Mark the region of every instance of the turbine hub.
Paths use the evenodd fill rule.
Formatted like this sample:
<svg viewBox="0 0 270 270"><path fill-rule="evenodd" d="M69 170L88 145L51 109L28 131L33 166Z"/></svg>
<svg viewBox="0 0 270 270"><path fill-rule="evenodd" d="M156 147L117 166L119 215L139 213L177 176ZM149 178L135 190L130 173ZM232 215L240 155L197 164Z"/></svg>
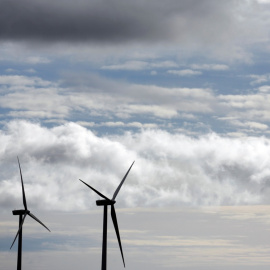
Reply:
<svg viewBox="0 0 270 270"><path fill-rule="evenodd" d="M112 200L108 200L104 199L106 200L97 200L96 203L97 206L112 205L116 203L116 201Z"/></svg>

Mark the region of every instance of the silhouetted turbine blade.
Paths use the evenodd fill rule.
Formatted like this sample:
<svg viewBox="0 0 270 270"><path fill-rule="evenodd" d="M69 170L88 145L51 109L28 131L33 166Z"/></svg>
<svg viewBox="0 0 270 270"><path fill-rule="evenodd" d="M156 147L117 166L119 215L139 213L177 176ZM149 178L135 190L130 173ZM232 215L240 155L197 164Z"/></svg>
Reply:
<svg viewBox="0 0 270 270"><path fill-rule="evenodd" d="M104 198L105 199L110 201L110 199L109 199L104 195L89 185L80 179L78 179L91 189L95 192L100 196Z"/></svg>
<svg viewBox="0 0 270 270"><path fill-rule="evenodd" d="M43 226L49 231L50 231L40 220L31 213L29 213L27 214L31 217Z"/></svg>
<svg viewBox="0 0 270 270"><path fill-rule="evenodd" d="M27 206L25 193L24 188L23 179L22 175L21 168L19 160L19 159L17 156L20 171L21 181L22 188L23 202L25 209L26 210L27 210Z"/></svg>
<svg viewBox="0 0 270 270"><path fill-rule="evenodd" d="M111 215L114 226L118 241L121 253L124 266L125 268L125 263L123 254L121 242L120 235L118 227L117 219L115 210L114 205L111 205Z"/></svg>
<svg viewBox="0 0 270 270"><path fill-rule="evenodd" d="M17 233L11 246L10 249L12 248L16 240L16 239L18 236L22 228L25 218L27 214L25 214L23 218Z"/></svg>
<svg viewBox="0 0 270 270"><path fill-rule="evenodd" d="M115 199L118 193L126 178L133 165L135 161L134 160L127 172L117 188L112 198L112 200L116 200Z"/></svg>

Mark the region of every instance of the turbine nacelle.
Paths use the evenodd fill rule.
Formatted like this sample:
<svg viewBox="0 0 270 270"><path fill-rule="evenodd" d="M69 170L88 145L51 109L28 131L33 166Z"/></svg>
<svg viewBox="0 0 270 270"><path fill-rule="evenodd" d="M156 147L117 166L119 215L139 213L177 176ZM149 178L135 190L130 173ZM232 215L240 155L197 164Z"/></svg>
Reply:
<svg viewBox="0 0 270 270"><path fill-rule="evenodd" d="M23 209L19 210L14 210L12 211L13 215L23 215L28 214L31 212L28 210Z"/></svg>
<svg viewBox="0 0 270 270"><path fill-rule="evenodd" d="M117 202L113 200L108 200L104 199L106 200L97 200L96 203L97 207L98 206L113 205Z"/></svg>

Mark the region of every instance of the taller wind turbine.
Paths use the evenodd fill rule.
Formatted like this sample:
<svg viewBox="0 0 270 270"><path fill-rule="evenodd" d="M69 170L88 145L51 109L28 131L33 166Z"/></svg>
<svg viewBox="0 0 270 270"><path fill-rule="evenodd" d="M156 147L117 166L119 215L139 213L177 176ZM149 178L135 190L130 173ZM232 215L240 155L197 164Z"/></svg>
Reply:
<svg viewBox="0 0 270 270"><path fill-rule="evenodd" d="M120 235L118 227L117 219L115 210L114 205L116 202L115 200L118 193L134 163L136 161L133 161L133 162L128 170L117 188L114 193L112 199L107 198L107 197L86 183L80 179L78 179L91 189L104 199L105 200L97 200L96 203L97 206L104 206L103 225L103 233L102 254L102 261L101 270L106 270L107 264L107 208L109 204L111 207L111 216L115 230L117 237L120 250L124 266L125 268L125 263L123 253L121 242Z"/></svg>
<svg viewBox="0 0 270 270"><path fill-rule="evenodd" d="M15 242L18 236L19 236L18 242L18 246L17 265L17 270L21 270L22 249L22 229L24 221L27 215L28 215L31 217L43 226L49 231L50 231L43 223L28 210L27 205L24 187L23 180L19 159L17 156L19 167L21 180L22 192L23 201L24 209L20 210L13 210L13 215L19 215L19 227L18 231L10 248L11 249Z"/></svg>

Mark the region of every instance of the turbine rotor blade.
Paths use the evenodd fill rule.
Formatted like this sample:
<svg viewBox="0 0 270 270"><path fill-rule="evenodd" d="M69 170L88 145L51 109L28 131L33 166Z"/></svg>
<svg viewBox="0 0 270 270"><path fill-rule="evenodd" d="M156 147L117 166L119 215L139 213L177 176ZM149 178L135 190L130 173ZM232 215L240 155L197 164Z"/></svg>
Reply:
<svg viewBox="0 0 270 270"><path fill-rule="evenodd" d="M10 248L10 250L13 246L22 228L25 218L27 214L28 213L26 213L23 218L19 228L16 235Z"/></svg>
<svg viewBox="0 0 270 270"><path fill-rule="evenodd" d="M17 158L19 166L21 181L22 188L23 202L25 210L27 210L27 206L25 192L24 188L23 179L22 175L21 168L18 156L17 157Z"/></svg>
<svg viewBox="0 0 270 270"><path fill-rule="evenodd" d="M114 194L113 195L112 200L114 201L118 193L126 178L129 173L129 172L131 169L135 161L134 160L127 172L117 188Z"/></svg>
<svg viewBox="0 0 270 270"><path fill-rule="evenodd" d="M109 201L111 200L104 195L89 185L82 180L80 178L79 180L91 189L98 194L98 195L107 200Z"/></svg>
<svg viewBox="0 0 270 270"><path fill-rule="evenodd" d="M122 258L124 266L125 268L125 264L123 252L121 242L120 235L118 227L117 219L115 210L114 205L111 205L111 215L113 223L117 237L119 246L121 253Z"/></svg>
<svg viewBox="0 0 270 270"><path fill-rule="evenodd" d="M35 216L31 213L29 213L27 214L39 223L44 227L50 232L51 232L46 225L45 225Z"/></svg>

